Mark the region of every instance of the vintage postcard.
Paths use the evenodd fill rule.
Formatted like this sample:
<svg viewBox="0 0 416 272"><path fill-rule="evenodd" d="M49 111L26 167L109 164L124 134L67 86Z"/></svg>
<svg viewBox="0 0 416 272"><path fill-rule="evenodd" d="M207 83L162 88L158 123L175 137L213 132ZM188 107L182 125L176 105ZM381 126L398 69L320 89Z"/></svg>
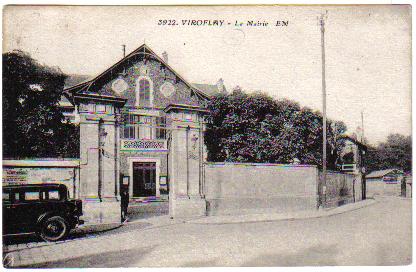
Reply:
<svg viewBox="0 0 416 272"><path fill-rule="evenodd" d="M347 266L403 266L412 264L412 231L411 46L411 5L324 5L145 6L87 6L9 5L3 7L2 120L2 196L3 265L8 268L228 267Z"/></svg>

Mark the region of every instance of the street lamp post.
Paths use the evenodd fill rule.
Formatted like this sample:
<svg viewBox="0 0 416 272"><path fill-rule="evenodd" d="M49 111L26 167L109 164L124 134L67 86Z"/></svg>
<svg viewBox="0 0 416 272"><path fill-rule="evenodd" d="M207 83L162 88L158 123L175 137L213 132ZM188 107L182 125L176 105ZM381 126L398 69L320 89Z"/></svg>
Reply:
<svg viewBox="0 0 416 272"><path fill-rule="evenodd" d="M323 168L322 166L323 187L324 201L324 205L326 201L326 188L327 156L327 152L326 148L327 144L327 132L326 125L327 127L326 108L326 92L325 69L325 39L324 35L325 31L325 25L324 16L326 16L326 14L321 14L320 20L321 32L321 48L322 56L321 54L322 60L322 89L323 111L323 156L322 160Z"/></svg>

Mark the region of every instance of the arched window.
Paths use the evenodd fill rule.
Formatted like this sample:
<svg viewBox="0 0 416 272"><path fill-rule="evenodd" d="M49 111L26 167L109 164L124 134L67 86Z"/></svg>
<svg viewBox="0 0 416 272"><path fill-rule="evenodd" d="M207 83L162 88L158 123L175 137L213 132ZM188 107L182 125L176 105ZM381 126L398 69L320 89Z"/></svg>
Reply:
<svg viewBox="0 0 416 272"><path fill-rule="evenodd" d="M136 106L145 107L151 107L153 101L152 88L153 90L151 81L147 78L140 78L137 85L136 90L136 100Z"/></svg>

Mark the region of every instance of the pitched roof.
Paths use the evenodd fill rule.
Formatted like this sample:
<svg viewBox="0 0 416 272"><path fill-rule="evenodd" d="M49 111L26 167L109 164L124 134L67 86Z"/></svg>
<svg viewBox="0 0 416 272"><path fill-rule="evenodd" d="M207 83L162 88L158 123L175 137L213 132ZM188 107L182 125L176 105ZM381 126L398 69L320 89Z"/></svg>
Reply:
<svg viewBox="0 0 416 272"><path fill-rule="evenodd" d="M181 104L170 104L163 110L166 112L168 112L172 110L178 110L176 109L184 110L188 110L190 109L196 111L203 112L207 112L209 111L203 108L203 107L191 105Z"/></svg>
<svg viewBox="0 0 416 272"><path fill-rule="evenodd" d="M366 178L379 178L384 176L392 172L393 171L399 171L401 173L403 172L398 169L386 169L384 170L380 170L374 171L367 175L366 174Z"/></svg>
<svg viewBox="0 0 416 272"><path fill-rule="evenodd" d="M367 146L363 143L347 135L342 135L338 138L343 139L344 139L348 140L353 143L359 147L359 149L361 149L365 151L367 151Z"/></svg>
<svg viewBox="0 0 416 272"><path fill-rule="evenodd" d="M173 69L161 58L155 53L145 44L144 44L139 47L127 55L119 61L97 76L93 79L79 84L63 90L70 95L77 94L92 95L92 94L109 97L120 98L120 95L115 92L111 90L107 90L106 93L97 93L103 90L95 90L96 87L100 85L101 80L109 75L112 75L115 71L117 74L119 69L120 70L126 65L139 56L143 57L147 55L155 58L176 75L179 78L199 97L205 99L209 99L209 96L197 88L188 83L188 82Z"/></svg>
<svg viewBox="0 0 416 272"><path fill-rule="evenodd" d="M65 95L61 95L61 98L59 102L58 103L59 107L64 108L74 108L74 106L68 99Z"/></svg>
<svg viewBox="0 0 416 272"><path fill-rule="evenodd" d="M81 83L88 81L90 81L93 77L89 75L73 74L69 74L65 80L64 85L64 89L66 89L70 87L75 86Z"/></svg>
<svg viewBox="0 0 416 272"><path fill-rule="evenodd" d="M192 83L193 86L208 96L213 96L221 92L219 90L217 85L205 84Z"/></svg>

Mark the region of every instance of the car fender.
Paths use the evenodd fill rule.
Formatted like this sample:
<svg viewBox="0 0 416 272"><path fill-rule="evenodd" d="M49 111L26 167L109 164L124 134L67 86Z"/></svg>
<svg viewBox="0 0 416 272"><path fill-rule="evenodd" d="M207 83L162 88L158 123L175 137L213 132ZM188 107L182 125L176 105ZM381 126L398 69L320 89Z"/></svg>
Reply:
<svg viewBox="0 0 416 272"><path fill-rule="evenodd" d="M45 219L52 216L61 216L62 218L62 215L55 213L57 212L50 211L45 213L44 213L38 217L37 222L37 226L41 226L40 225L44 219ZM63 218L65 219L64 216Z"/></svg>

